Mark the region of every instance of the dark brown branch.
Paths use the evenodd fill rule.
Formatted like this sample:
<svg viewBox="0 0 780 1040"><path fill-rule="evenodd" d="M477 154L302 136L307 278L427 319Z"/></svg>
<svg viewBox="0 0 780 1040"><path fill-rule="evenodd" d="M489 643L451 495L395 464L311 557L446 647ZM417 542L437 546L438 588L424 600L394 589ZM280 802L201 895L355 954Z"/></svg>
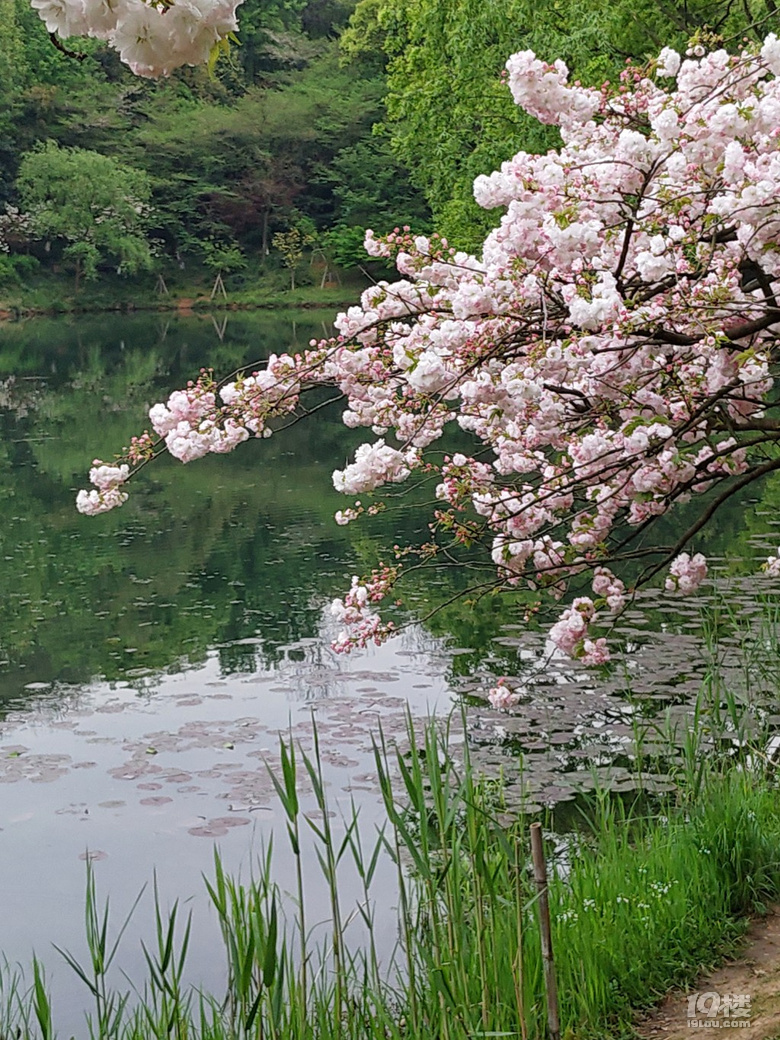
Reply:
<svg viewBox="0 0 780 1040"><path fill-rule="evenodd" d="M276 432L280 432L285 430L296 424L303 419L308 417L325 408L339 401L344 399L344 394L339 394L305 410L288 422L277 428Z"/></svg>
<svg viewBox="0 0 780 1040"><path fill-rule="evenodd" d="M578 389L565 387L554 384L544 383L543 388L549 391L557 393L563 396L576 396L582 403L573 405L577 411L583 411L592 409L592 405L587 395Z"/></svg>
<svg viewBox="0 0 780 1040"><path fill-rule="evenodd" d="M615 274L617 288L621 295L624 295L625 290L625 286L622 280L622 273L627 260L630 241L634 226L633 216L627 220L626 227L621 254L618 263Z"/></svg>
<svg viewBox="0 0 780 1040"><path fill-rule="evenodd" d="M664 559L639 578L636 587L649 581L668 563L678 556L689 542L709 521L718 509L730 498L739 491L761 477L773 471L780 469L780 458L775 458L763 464L744 474L713 500L699 518L693 523L672 548Z"/></svg>
<svg viewBox="0 0 780 1040"><path fill-rule="evenodd" d="M733 342L753 335L769 327L774 324L780 323L780 308L774 307L769 307L765 315L762 317L735 327L725 331L726 338Z"/></svg>
<svg viewBox="0 0 780 1040"><path fill-rule="evenodd" d="M730 429L735 432L752 431L780 432L780 420L761 418L753 418L743 423L737 423L731 424Z"/></svg>
<svg viewBox="0 0 780 1040"><path fill-rule="evenodd" d="M66 47L56 35L55 33L49 33L50 40L57 50L66 56L74 60L83 61L87 59L88 55L84 53L72 51Z"/></svg>
<svg viewBox="0 0 780 1040"><path fill-rule="evenodd" d="M672 345L681 346L690 346L694 345L700 341L703 336L693 336L686 334L678 333L672 330L660 329L654 330L640 330L639 334L647 337L652 340L655 340Z"/></svg>

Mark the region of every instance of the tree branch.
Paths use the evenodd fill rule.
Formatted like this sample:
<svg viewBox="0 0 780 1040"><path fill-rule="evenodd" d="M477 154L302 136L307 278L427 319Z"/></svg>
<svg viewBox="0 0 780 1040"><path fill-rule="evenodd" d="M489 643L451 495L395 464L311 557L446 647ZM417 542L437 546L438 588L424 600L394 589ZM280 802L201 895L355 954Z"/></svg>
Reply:
<svg viewBox="0 0 780 1040"><path fill-rule="evenodd" d="M748 472L738 479L713 500L701 515L688 529L671 549L663 560L641 576L636 583L637 587L648 582L669 562L678 556L689 542L709 521L718 509L730 498L740 490L761 477L773 471L780 469L780 458L775 458Z"/></svg>
<svg viewBox="0 0 780 1040"><path fill-rule="evenodd" d="M72 51L66 47L56 35L55 33L49 33L50 40L56 49L66 56L79 61L83 61L87 59L88 55L84 53Z"/></svg>

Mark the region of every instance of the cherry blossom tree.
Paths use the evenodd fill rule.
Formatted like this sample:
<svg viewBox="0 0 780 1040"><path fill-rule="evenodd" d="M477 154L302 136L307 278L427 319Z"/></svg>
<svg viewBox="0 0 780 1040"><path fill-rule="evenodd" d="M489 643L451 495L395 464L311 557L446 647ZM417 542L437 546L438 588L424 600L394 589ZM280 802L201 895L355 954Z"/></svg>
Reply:
<svg viewBox="0 0 780 1040"><path fill-rule="evenodd" d="M571 596L548 635L561 651L595 665L608 659L608 648L592 627L622 609L633 591L661 575L670 593L693 593L708 573L696 540L718 508L747 485L779 469L780 241L780 41L772 33L757 51L679 54L667 48L647 67L626 66L618 84L592 89L569 83L564 63L546 64L529 51L513 55L506 67L514 101L542 122L559 127L563 146L542 156L519 153L474 185L478 203L506 210L478 257L455 251L441 237L415 237L406 229L365 239L369 255L395 260L400 278L368 287L358 304L336 318L338 334L296 355L279 354L220 384L207 372L149 412L152 427L111 463L96 462L90 474L93 489L78 493L78 509L92 515L124 503L127 479L164 450L185 463L211 452L228 452L250 437L265 437L305 413L307 392L326 383L345 398L344 422L374 434L332 478L337 489L356 499L335 518L350 523L376 510L375 491L417 476L435 486L430 542L417 550L422 560L448 559L455 546L482 553L492 569L480 589L529 587L556 600ZM342 650L392 633L376 606L396 593L408 555L401 550L395 563L358 579L332 609L345 626L335 645ZM672 545L648 537L662 516L691 499L702 504ZM446 452L451 426L472 439L469 451ZM511 705L510 692L490 691L498 707ZM780 575L779 555L764 564L769 574Z"/></svg>

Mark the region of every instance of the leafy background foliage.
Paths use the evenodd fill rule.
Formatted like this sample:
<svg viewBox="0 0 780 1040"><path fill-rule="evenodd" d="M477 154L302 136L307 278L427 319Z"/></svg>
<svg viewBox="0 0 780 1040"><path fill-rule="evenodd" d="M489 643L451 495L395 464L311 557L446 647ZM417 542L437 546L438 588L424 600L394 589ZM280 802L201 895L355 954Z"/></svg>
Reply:
<svg viewBox="0 0 780 1040"><path fill-rule="evenodd" d="M298 229L311 238L314 254L345 269L366 263L361 241L366 226L382 232L405 224L422 233L435 226L458 245L475 249L498 215L479 210L470 191L475 175L489 172L517 150L538 151L557 145L556 133L515 108L501 77L508 54L530 47L548 61L563 57L575 76L591 84L615 77L625 60L649 57L666 44L684 48L695 33L724 40L731 46L759 37L778 20L774 0L747 0L739 6L720 0L561 0L540 6L527 0L246 0L240 10L240 43L211 75L204 69L185 69L163 82L138 81L108 49L91 40L70 41L71 56L56 49L27 0L9 0L0 7L0 204L23 205L33 169L40 184L48 178L46 141L104 156L149 188L150 213L136 246L136 269L150 243L162 269L213 269L214 248L248 262L231 266L235 285L262 272L273 257L272 235ZM123 259L116 240L88 258L73 256L73 238L84 238L77 216L63 212L59 235L36 235L36 227L6 235L12 254L31 254L48 269L64 260L80 260L85 274L112 274ZM0 281L19 277L19 266L0 264Z"/></svg>

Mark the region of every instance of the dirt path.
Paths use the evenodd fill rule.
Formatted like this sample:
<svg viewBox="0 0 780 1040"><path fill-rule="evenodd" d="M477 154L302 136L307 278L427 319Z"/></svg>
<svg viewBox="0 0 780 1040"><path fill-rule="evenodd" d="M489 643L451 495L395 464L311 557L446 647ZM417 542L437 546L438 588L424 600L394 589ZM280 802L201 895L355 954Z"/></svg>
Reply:
<svg viewBox="0 0 780 1040"><path fill-rule="evenodd" d="M774 906L767 917L753 922L746 935L746 944L739 958L704 977L687 993L674 993L638 1027L639 1034L647 1040L690 1040L716 1033L737 1036L742 1040L780 1040L780 906ZM750 1016L737 1016L721 1013L708 1017L700 1012L695 1021L710 1023L706 1025L692 1025L688 1017L689 993L717 994L723 1007L723 997L749 996ZM717 997L704 997L702 1010L712 1009L717 1003Z"/></svg>

